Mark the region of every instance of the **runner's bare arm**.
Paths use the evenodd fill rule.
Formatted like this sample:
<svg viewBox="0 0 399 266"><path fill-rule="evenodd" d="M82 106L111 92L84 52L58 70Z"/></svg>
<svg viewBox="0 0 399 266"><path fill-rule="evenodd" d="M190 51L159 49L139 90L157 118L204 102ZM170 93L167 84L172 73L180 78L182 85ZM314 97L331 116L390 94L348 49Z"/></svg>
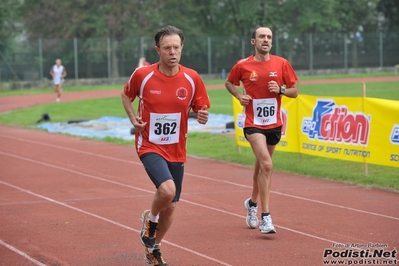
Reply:
<svg viewBox="0 0 399 266"><path fill-rule="evenodd" d="M226 79L225 85L226 89L236 98L238 99L241 105L245 106L249 104L249 103L252 99L252 97L248 95L245 95L239 92L235 85L231 82L227 80Z"/></svg>
<svg viewBox="0 0 399 266"><path fill-rule="evenodd" d="M288 87L282 90L276 81L273 80L268 83L268 88L270 92L274 92L274 93L283 95L290 98L296 98L298 95L298 90L296 86L296 83L294 84L290 87Z"/></svg>
<svg viewBox="0 0 399 266"><path fill-rule="evenodd" d="M296 98L298 95L298 89L296 85L297 84L295 84L288 88L289 87L287 87L284 93L284 96L291 98Z"/></svg>
<svg viewBox="0 0 399 266"><path fill-rule="evenodd" d="M142 121L141 117L136 115L133 109L132 103L129 97L125 95L124 91L123 90L121 94L122 102L123 106L126 112L126 113L135 129L136 132L140 132L144 130L147 123Z"/></svg>

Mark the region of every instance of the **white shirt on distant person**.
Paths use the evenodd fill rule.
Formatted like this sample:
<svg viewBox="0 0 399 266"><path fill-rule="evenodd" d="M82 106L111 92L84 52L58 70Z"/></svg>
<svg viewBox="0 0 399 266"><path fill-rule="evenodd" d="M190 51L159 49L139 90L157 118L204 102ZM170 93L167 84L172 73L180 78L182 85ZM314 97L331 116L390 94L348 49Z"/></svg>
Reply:
<svg viewBox="0 0 399 266"><path fill-rule="evenodd" d="M64 67L63 65L57 66L55 63L52 70L54 75L53 76L53 81L54 85L58 85L64 81L62 78L62 75L64 71Z"/></svg>

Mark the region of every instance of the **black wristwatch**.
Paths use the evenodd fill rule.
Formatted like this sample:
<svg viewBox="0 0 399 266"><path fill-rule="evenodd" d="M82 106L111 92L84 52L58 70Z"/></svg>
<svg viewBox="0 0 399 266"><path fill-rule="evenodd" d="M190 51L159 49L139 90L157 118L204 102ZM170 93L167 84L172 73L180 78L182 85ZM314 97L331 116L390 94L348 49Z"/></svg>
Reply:
<svg viewBox="0 0 399 266"><path fill-rule="evenodd" d="M280 86L280 89L279 94L282 95L285 93L286 87L284 86Z"/></svg>

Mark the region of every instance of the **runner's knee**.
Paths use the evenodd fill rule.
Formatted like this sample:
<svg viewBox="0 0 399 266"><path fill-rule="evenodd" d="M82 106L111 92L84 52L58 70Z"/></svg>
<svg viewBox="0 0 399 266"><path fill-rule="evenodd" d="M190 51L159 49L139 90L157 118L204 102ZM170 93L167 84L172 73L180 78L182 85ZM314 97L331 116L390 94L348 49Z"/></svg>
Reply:
<svg viewBox="0 0 399 266"><path fill-rule="evenodd" d="M157 192L162 200L162 201L167 202L171 202L175 196L176 192L176 189L173 181L171 180L167 180L160 185Z"/></svg>
<svg viewBox="0 0 399 266"><path fill-rule="evenodd" d="M265 161L260 163L261 170L268 173L268 172L272 171L273 165L272 161Z"/></svg>

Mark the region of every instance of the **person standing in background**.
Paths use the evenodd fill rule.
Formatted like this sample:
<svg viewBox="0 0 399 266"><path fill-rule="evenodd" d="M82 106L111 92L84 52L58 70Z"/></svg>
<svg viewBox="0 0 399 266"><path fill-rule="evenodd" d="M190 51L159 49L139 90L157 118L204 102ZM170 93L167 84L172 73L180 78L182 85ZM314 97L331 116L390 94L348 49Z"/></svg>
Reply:
<svg viewBox="0 0 399 266"><path fill-rule="evenodd" d="M139 67L145 66L149 66L150 64L151 63L147 62L145 57L141 57L139 60L138 64L137 64L136 68Z"/></svg>
<svg viewBox="0 0 399 266"><path fill-rule="evenodd" d="M56 58L55 63L50 70L50 74L52 77L53 84L55 93L57 94L57 98L56 101L59 102L60 102L61 98L63 82L64 82L64 78L66 77L67 73L65 68L62 64L61 59L57 59Z"/></svg>
<svg viewBox="0 0 399 266"><path fill-rule="evenodd" d="M196 117L199 124L206 124L209 116L210 101L204 84L199 74L194 70L183 66L179 64L184 44L185 36L181 30L173 26L166 26L158 31L154 37L155 49L159 56L159 62L146 67L137 67L121 93L122 103L127 115L135 129L135 143L136 151L148 175L157 190L150 204L150 209L144 211L142 215L142 228L140 234L140 241L145 247L145 261L151 265L168 266L160 253L161 242L173 222L176 205L180 198L184 172L184 164L186 160L186 147L188 131L188 122L190 110L196 113ZM137 113L133 110L132 103L138 99L138 109Z"/></svg>
<svg viewBox="0 0 399 266"><path fill-rule="evenodd" d="M247 212L246 223L249 228L255 228L259 225L260 231L265 234L276 233L271 217L269 207L272 170L273 166L272 159L273 152L281 137L282 122L281 111L281 98L284 96L292 98L296 98L298 94L296 83L298 78L289 62L283 58L269 53L272 47L272 31L267 27L261 26L254 31L251 38L251 44L254 46L255 54L240 60L234 65L225 83L226 88L241 104L244 108L244 124L243 128L245 137L250 144L256 158L253 177L252 196L244 201L244 206ZM262 210L260 224L258 218L258 198L260 201ZM240 86L241 81L243 85L243 93L239 92L236 86Z"/></svg>

